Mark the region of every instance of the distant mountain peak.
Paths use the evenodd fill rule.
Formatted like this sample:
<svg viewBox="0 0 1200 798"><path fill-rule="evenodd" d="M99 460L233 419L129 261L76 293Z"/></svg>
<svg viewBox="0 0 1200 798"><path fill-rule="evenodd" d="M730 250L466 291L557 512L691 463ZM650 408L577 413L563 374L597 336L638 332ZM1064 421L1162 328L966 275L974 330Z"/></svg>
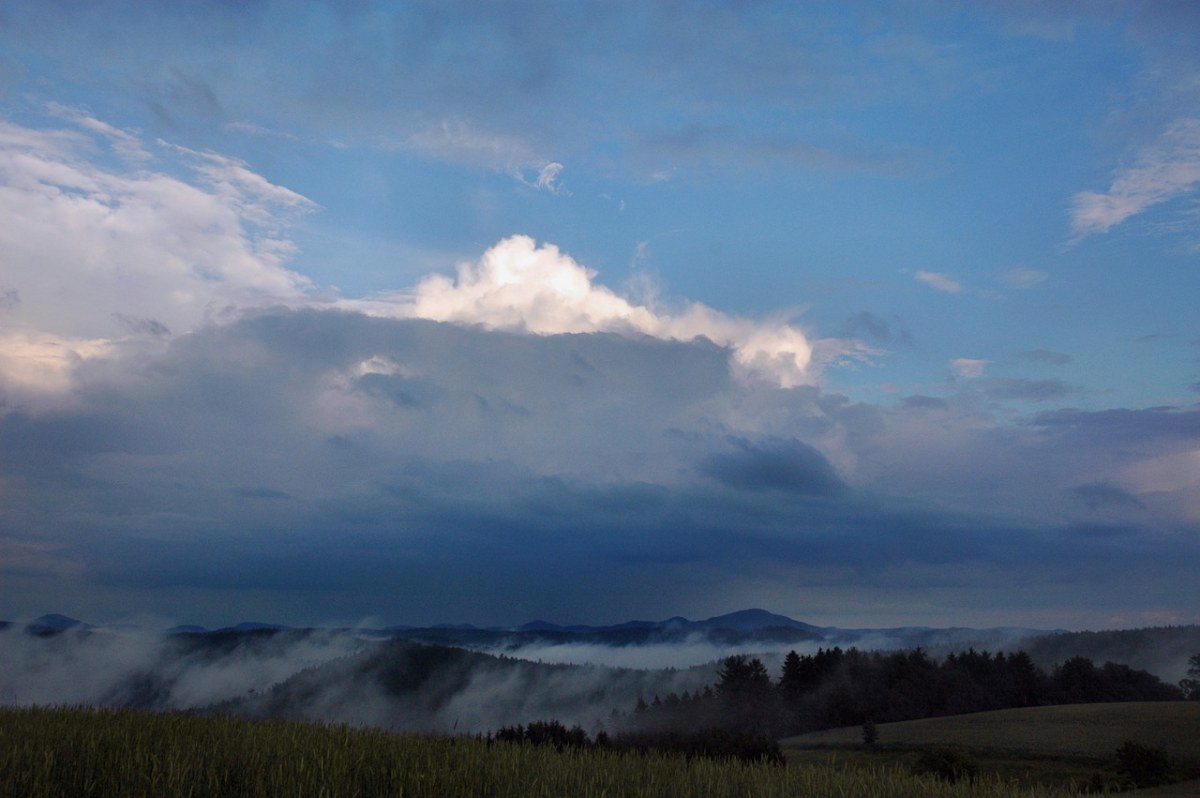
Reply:
<svg viewBox="0 0 1200 798"><path fill-rule="evenodd" d="M51 630L56 630L60 631L81 626L88 626L85 623L77 619L57 613L49 613L41 616L28 623L27 626Z"/></svg>
<svg viewBox="0 0 1200 798"><path fill-rule="evenodd" d="M225 627L217 631L222 632L247 632L270 631L283 631L288 630L292 627L280 624L249 621L250 622L242 622L230 627Z"/></svg>
<svg viewBox="0 0 1200 798"><path fill-rule="evenodd" d="M773 627L781 627L808 630L815 630L819 627L759 608L751 608L709 618L695 623L699 628L716 629L722 628L738 631L749 631Z"/></svg>

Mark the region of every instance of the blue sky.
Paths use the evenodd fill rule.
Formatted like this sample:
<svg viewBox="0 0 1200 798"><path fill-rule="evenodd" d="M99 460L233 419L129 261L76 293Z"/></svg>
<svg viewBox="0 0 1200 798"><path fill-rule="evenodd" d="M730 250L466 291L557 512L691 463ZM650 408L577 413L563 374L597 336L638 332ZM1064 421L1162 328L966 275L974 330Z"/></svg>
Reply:
<svg viewBox="0 0 1200 798"><path fill-rule="evenodd" d="M215 625L251 618L292 623L578 622L707 615L758 605L818 624L1012 624L1080 628L1199 622L1194 576L1200 566L1200 13L1193 3L299 3L17 2L0 4L0 617L63 612L99 622L143 618Z"/></svg>

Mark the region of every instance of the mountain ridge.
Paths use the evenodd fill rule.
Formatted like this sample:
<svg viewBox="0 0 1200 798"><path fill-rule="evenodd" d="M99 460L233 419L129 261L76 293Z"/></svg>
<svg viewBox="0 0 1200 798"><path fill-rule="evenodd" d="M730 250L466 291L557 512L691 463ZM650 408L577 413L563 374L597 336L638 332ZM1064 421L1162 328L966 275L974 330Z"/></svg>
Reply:
<svg viewBox="0 0 1200 798"><path fill-rule="evenodd" d="M632 620L606 625L573 624L565 625L538 619L514 626L479 626L467 623L439 623L425 626L397 625L375 628L335 627L377 636L409 637L422 633L441 634L449 636L464 635L545 634L559 636L579 636L648 633L726 632L746 634L761 633L770 630L794 632L808 637L835 640L849 636L880 634L926 635L936 633L964 639L978 633L1003 633L1007 635L1054 634L1069 631L1062 629L1043 629L1012 626L978 628L962 626L941 627L915 626L858 628L815 625L760 608L749 608L698 620L675 616L660 621ZM212 629L196 624L180 624L165 630L166 634L195 634L258 631L292 631L330 627L299 626L257 621L245 621ZM72 629L89 629L104 628L58 613L48 613L28 622L0 622L0 627L23 626L27 631L51 634Z"/></svg>

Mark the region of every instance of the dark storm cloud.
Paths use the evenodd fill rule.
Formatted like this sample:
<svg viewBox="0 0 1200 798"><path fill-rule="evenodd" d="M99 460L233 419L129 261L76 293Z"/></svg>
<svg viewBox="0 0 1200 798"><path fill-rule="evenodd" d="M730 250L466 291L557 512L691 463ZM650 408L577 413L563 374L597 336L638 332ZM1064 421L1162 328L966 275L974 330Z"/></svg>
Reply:
<svg viewBox="0 0 1200 798"><path fill-rule="evenodd" d="M1126 507L1145 508L1144 504L1133 495L1119 486L1106 482L1099 482L1080 485L1072 489L1072 493L1090 509L1095 510L1111 507Z"/></svg>
<svg viewBox="0 0 1200 798"><path fill-rule="evenodd" d="M1130 442L1167 438L1182 440L1200 439L1200 410L1192 408L1153 407L1142 409L1118 409L1095 411L1064 409L1037 414L1033 419L1033 425L1053 434L1094 444Z"/></svg>
<svg viewBox="0 0 1200 798"><path fill-rule="evenodd" d="M255 500L260 499L290 499L294 497L285 492L268 488L241 488L233 491L236 497Z"/></svg>
<svg viewBox="0 0 1200 798"><path fill-rule="evenodd" d="M712 454L702 462L700 470L728 486L742 490L777 490L808 495L834 495L843 488L842 482L826 458L817 450L801 441L773 440L754 442L733 437L729 442L734 451Z"/></svg>
<svg viewBox="0 0 1200 798"><path fill-rule="evenodd" d="M376 613L400 621L519 622L548 614L563 620L644 615L646 607L741 606L747 589L829 603L849 589L898 600L943 584L967 591L1038 578L1045 584L1075 583L1078 572L1134 585L1169 551L1173 568L1197 560L1185 537L1080 535L1093 513L1136 509L1149 525L1165 519L1163 507L1125 503L1102 475L1080 487L1079 465L1095 462L1115 430L1151 455L1183 435L1200 436L1191 411L1042 414L1033 426L1004 427L948 401L917 396L887 410L807 387L785 390L733 378L726 351L700 338L688 344L605 334L534 336L342 312L276 310L178 337L159 356L142 361L94 360L81 367L75 401L55 408L6 412L0 419L1 546L8 545L39 567L6 571L39 585L40 574L57 574L53 594L69 614L111 593L200 596L239 615L318 621ZM1034 508L1041 496L1051 511L1011 517L1012 495ZM1061 495L1072 487L1081 515L1062 524Z"/></svg>

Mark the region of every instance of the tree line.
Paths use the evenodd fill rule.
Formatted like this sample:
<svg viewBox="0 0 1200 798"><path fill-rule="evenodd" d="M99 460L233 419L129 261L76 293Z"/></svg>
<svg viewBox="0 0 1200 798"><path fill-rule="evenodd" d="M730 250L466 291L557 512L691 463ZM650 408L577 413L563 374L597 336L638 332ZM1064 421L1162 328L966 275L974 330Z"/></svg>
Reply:
<svg viewBox="0 0 1200 798"><path fill-rule="evenodd" d="M1025 651L992 653L970 649L935 660L922 649L888 652L873 652L835 647L804 656L789 651L775 680L760 659L740 654L724 659L716 685L699 692L656 696L648 703L641 698L631 713L614 712L613 725L625 733L666 733L679 730L712 729L776 738L823 729L1009 708L1076 703L1181 700L1186 690L1166 683L1149 672L1110 662L1098 665L1083 656L1072 657L1048 671L1041 669Z"/></svg>

